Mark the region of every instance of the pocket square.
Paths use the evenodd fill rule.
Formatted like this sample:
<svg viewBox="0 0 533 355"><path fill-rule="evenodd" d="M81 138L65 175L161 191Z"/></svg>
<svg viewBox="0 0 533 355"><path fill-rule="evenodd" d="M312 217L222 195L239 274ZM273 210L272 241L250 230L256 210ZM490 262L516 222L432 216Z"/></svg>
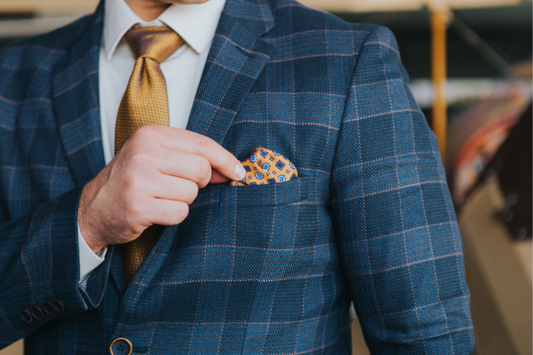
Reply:
<svg viewBox="0 0 533 355"><path fill-rule="evenodd" d="M298 173L295 165L279 153L262 147L259 147L252 150L248 159L242 163L243 167L245 168L246 174L244 179L240 181L232 181L229 186L262 185L280 183L298 178Z"/></svg>

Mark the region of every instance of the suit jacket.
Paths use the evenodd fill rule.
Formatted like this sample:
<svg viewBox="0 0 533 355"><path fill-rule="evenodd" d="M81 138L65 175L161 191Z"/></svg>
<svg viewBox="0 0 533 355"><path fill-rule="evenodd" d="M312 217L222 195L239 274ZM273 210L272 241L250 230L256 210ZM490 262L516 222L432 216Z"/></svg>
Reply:
<svg viewBox="0 0 533 355"><path fill-rule="evenodd" d="M104 263L93 272L85 289L78 285L77 207L81 190L104 166L99 119L98 62L104 12L101 3L95 13L58 30L14 43L0 50L0 348L26 337L26 354L107 354L113 338L124 337L133 343L133 354L351 354L349 304L353 301L369 347L374 354L469 354L474 343L460 237L436 141L410 92L393 34L381 26L346 23L329 14L307 8L292 0L229 0L221 17L188 123L188 129L212 138L244 161L252 148L261 146L280 152L298 167L299 179L271 185L245 186L211 185L201 190L183 224L164 228L157 243L130 285L125 288L119 247L111 247ZM19 313L55 300L63 301L66 311L24 323Z"/></svg>

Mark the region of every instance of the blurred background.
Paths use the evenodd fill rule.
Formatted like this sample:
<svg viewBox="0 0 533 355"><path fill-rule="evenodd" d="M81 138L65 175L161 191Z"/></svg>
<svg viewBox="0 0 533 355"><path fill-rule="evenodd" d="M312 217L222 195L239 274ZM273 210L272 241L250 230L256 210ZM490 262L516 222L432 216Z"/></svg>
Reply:
<svg viewBox="0 0 533 355"><path fill-rule="evenodd" d="M403 62L411 78L411 89L438 138L462 234L467 277L472 297L471 308L476 336L476 355L532 355L532 114L532 0L299 0L306 5L331 12L350 22L366 22L388 26L397 37ZM98 0L0 0L0 46L27 36L52 30L94 10ZM354 314L353 331L354 355L369 354L357 319ZM2 351L0 355L18 355L22 353L22 341Z"/></svg>

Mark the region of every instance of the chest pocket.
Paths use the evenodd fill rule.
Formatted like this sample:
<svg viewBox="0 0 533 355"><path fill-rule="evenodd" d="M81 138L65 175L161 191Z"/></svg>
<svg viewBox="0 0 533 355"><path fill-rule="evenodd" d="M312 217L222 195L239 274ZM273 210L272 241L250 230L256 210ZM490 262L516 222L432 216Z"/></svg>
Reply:
<svg viewBox="0 0 533 355"><path fill-rule="evenodd" d="M224 265L233 269L233 276L241 270L236 263L240 260L244 263L254 264L257 272L257 263L263 263L264 256L272 250L287 250L293 247L299 234L308 232L308 221L306 222L308 191L309 178L301 177L287 182L265 185L230 186L226 185L213 185L203 189L195 202L191 207L189 216L179 227L174 250L179 256L176 262L184 261L193 256L187 251L192 248L208 253L211 249L214 254L204 255L205 261L211 258L218 260L229 258ZM241 276L250 276L252 269L248 266ZM208 269L204 269L203 273L212 272Z"/></svg>
<svg viewBox="0 0 533 355"><path fill-rule="evenodd" d="M314 257L312 245L315 240L317 228L316 205L308 202L309 180L306 176L286 182L269 185L251 185L245 186L213 185L203 189L190 209L190 214L179 227L170 252L167 257L158 282L164 283L164 294L161 300L163 312L158 316L160 321L175 322L177 318L182 322L196 322L201 319L211 322L233 322L237 328L233 329L235 339L246 337L248 321L253 317L252 312L263 299L273 300L278 282L298 277L313 265ZM195 328L195 332L203 331Z"/></svg>
<svg viewBox="0 0 533 355"><path fill-rule="evenodd" d="M253 185L230 187L221 192L221 205L226 201L230 203L234 202L234 209L235 245L244 247L257 248L264 250L291 248L298 229L298 223L301 217L302 205L308 199L308 178L303 177L286 182L266 185Z"/></svg>
<svg viewBox="0 0 533 355"><path fill-rule="evenodd" d="M221 193L231 198L233 194L238 208L261 207L266 207L270 206L274 207L297 203L307 199L308 195L308 177L301 177L286 182L263 185L229 186Z"/></svg>

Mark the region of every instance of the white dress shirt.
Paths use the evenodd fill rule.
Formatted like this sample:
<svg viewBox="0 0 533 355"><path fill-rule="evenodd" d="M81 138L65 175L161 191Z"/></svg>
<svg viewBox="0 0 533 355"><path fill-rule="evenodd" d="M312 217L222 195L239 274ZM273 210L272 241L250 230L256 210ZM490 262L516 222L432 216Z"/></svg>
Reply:
<svg viewBox="0 0 533 355"><path fill-rule="evenodd" d="M169 123L171 127L186 129L195 96L207 58L208 53L226 0L210 0L203 4L193 5L173 4L153 22L146 22L136 15L124 0L106 0L105 7L104 27L99 62L99 94L102 138L105 161L107 165L114 156L115 125L120 103L127 87L136 59L123 37L130 28L137 23L143 26L160 26L167 25L184 39L185 44L164 62L160 66L166 80L169 106ZM102 250L98 255L89 248L78 229L80 264L80 284L85 285L91 272L104 261L106 250Z"/></svg>

